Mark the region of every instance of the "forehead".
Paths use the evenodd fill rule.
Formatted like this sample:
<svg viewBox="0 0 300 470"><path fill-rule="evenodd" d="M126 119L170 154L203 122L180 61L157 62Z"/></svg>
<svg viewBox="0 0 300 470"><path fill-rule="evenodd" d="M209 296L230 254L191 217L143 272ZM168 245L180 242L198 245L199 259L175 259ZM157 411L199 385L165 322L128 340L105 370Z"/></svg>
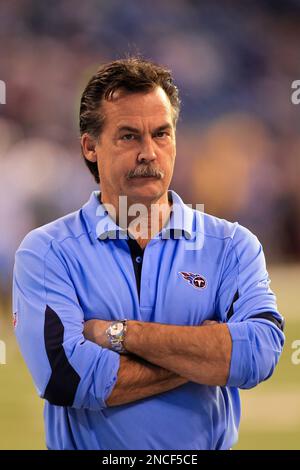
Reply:
<svg viewBox="0 0 300 470"><path fill-rule="evenodd" d="M130 123L134 122L137 124L142 120L154 120L155 122L159 120L172 121L173 115L172 106L167 95L161 87L158 87L148 92L129 93L118 89L114 94L112 99L103 101L102 106L102 110L105 116L106 125L119 125L122 123L130 121Z"/></svg>

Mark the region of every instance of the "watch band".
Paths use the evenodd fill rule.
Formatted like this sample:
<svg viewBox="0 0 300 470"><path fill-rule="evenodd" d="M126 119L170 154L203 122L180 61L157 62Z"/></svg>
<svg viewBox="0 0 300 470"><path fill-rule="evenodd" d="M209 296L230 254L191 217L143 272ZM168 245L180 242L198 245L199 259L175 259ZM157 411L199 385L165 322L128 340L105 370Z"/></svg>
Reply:
<svg viewBox="0 0 300 470"><path fill-rule="evenodd" d="M125 319L123 320L113 321L110 325L106 331L111 347L112 350L121 354L126 354L127 352L125 348L123 342L124 344L125 335L127 327L127 320ZM114 325L120 323L124 324L123 325L123 329L119 334L113 335L111 331L111 329Z"/></svg>

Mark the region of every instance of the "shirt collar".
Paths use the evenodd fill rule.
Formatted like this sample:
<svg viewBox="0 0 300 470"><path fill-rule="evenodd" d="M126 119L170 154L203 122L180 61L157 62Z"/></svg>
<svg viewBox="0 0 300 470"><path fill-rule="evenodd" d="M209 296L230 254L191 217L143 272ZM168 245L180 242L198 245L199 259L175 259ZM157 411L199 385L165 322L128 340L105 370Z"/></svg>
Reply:
<svg viewBox="0 0 300 470"><path fill-rule="evenodd" d="M110 238L128 239L128 235L126 230L118 226L115 222L109 215L104 206L100 201L100 191L93 191L88 201L82 208L82 213L87 229L90 238L93 243L100 239L104 240ZM168 196L173 202L171 216L159 234L154 238L160 238L164 239L173 238L181 238L182 234L188 239L192 238L193 230L193 224L194 214L192 209L186 205L175 191L169 189Z"/></svg>

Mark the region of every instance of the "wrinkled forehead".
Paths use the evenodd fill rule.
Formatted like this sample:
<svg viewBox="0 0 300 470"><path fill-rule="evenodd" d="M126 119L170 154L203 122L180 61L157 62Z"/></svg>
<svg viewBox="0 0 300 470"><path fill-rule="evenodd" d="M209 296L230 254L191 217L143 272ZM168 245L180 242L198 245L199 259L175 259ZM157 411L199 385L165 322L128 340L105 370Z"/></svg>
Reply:
<svg viewBox="0 0 300 470"><path fill-rule="evenodd" d="M107 124L120 122L125 119L133 120L148 119L163 120L172 122L174 118L174 112L169 99L164 90L160 87L156 87L156 88L147 92L129 92L123 89L116 90L113 95L109 100L103 100L101 107Z"/></svg>

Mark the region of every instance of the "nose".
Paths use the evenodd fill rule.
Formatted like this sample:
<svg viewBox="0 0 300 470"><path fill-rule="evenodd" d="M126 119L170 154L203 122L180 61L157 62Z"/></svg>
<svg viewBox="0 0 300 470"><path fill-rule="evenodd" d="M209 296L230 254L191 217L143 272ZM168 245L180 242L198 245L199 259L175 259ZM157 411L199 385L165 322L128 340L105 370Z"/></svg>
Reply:
<svg viewBox="0 0 300 470"><path fill-rule="evenodd" d="M150 162L156 159L156 157L157 157L155 152L154 145L151 138L148 138L143 140L142 145L137 157L138 162L141 163Z"/></svg>

